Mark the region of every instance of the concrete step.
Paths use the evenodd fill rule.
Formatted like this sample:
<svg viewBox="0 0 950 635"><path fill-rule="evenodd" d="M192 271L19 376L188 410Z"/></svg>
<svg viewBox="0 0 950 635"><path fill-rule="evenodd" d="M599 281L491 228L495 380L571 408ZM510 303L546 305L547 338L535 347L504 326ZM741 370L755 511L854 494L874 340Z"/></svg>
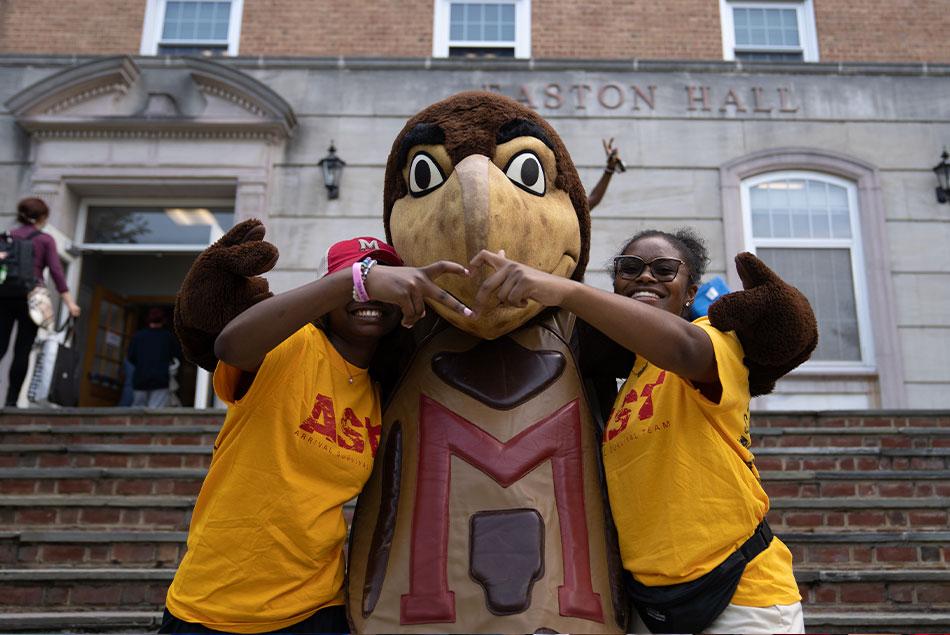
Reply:
<svg viewBox="0 0 950 635"><path fill-rule="evenodd" d="M836 426L806 427L772 427L756 426L754 420L751 429L751 435L756 446L799 445L818 447L829 446L927 447L946 447L950 439L950 425L943 427L908 426L904 427L846 427Z"/></svg>
<svg viewBox="0 0 950 635"><path fill-rule="evenodd" d="M854 608L862 606L872 609L885 607L891 610L913 609L950 610L950 570L916 570L910 569L888 570L875 569L849 570L815 570L797 566L795 573L805 606L812 608L843 606Z"/></svg>
<svg viewBox="0 0 950 635"><path fill-rule="evenodd" d="M768 520L775 532L852 528L859 530L909 531L915 529L946 529L950 524L950 498L881 498L771 499Z"/></svg>
<svg viewBox="0 0 950 635"><path fill-rule="evenodd" d="M129 529L166 529L187 530L195 500L194 496L96 496L51 495L47 496L0 496L0 530L51 528L62 529L78 528Z"/></svg>
<svg viewBox="0 0 950 635"><path fill-rule="evenodd" d="M119 444L93 444L27 443L23 444L0 444L0 467L11 468L15 467L36 468L62 467L157 468L206 468L210 463L212 446L195 444L183 445Z"/></svg>
<svg viewBox="0 0 950 635"><path fill-rule="evenodd" d="M137 424L121 425L103 425L91 423L68 425L48 423L11 425L0 421L0 443L6 444L27 443L53 443L76 444L115 443L157 445L184 445L193 444L212 445L220 428L220 422L215 424L163 425Z"/></svg>
<svg viewBox="0 0 950 635"><path fill-rule="evenodd" d="M196 496L207 471L202 468L113 468L87 467L83 468L0 468L0 495L46 495L50 494L125 495L131 496L160 495Z"/></svg>
<svg viewBox="0 0 950 635"><path fill-rule="evenodd" d="M105 633L146 633L155 632L161 623L162 611L115 611L103 610L97 611L9 612L0 614L0 632L7 633L74 633L78 632Z"/></svg>
<svg viewBox="0 0 950 635"><path fill-rule="evenodd" d="M33 568L74 566L79 567L100 568L110 566L176 568L186 548L187 532L167 530L139 531L115 530L15 530L0 532L0 568Z"/></svg>
<svg viewBox="0 0 950 635"><path fill-rule="evenodd" d="M806 633L826 633L830 634L847 633L945 633L950 632L950 611L945 610L933 611L922 611L912 610L896 611L842 610L846 607L834 609L815 609L805 606L804 611Z"/></svg>
<svg viewBox="0 0 950 635"><path fill-rule="evenodd" d="M881 470L867 471L861 470L839 471L810 470L794 471L773 471L761 470L760 474L766 491L771 498L868 497L922 498L950 496L950 470Z"/></svg>
<svg viewBox="0 0 950 635"><path fill-rule="evenodd" d="M923 427L938 429L950 429L950 415L946 410L934 411L920 410L886 411L861 410L851 411L817 412L813 411L765 412L753 412L751 418L752 428L851 428L874 429L897 429Z"/></svg>
<svg viewBox="0 0 950 635"><path fill-rule="evenodd" d="M900 448L828 446L824 447L796 446L770 446L754 448L756 466L761 471L804 471L813 470L820 471L829 470L846 471L901 470L919 470L926 471L950 469L950 447Z"/></svg>
<svg viewBox="0 0 950 635"><path fill-rule="evenodd" d="M873 531L859 532L851 530L799 532L783 531L775 533L791 549L795 566L809 568L824 568L828 567L856 569L872 567L891 568L940 569L950 566L950 531Z"/></svg>
<svg viewBox="0 0 950 635"><path fill-rule="evenodd" d="M131 569L114 567L93 569L67 568L33 569L0 569L0 611L9 606L16 610L49 611L86 611L94 609L103 610L120 607L125 610L149 611L162 610L167 589L175 573L175 569Z"/></svg>

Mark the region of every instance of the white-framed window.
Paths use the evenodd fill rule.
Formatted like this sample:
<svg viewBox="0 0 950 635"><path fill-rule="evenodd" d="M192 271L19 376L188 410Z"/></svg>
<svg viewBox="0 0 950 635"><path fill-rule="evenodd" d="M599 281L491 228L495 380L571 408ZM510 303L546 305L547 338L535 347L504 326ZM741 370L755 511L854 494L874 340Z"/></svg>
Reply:
<svg viewBox="0 0 950 635"><path fill-rule="evenodd" d="M147 0L140 54L145 55L180 55L233 56L238 54L243 0Z"/></svg>
<svg viewBox="0 0 950 635"><path fill-rule="evenodd" d="M848 180L816 172L783 171L762 174L742 181L741 196L746 248L754 253L788 282L802 291L810 301L820 328L818 345L807 364L814 368L870 368L874 366L874 355L856 184Z"/></svg>
<svg viewBox="0 0 950 635"><path fill-rule="evenodd" d="M502 57L529 58L531 54L531 0L434 0L433 57Z"/></svg>
<svg viewBox="0 0 950 635"><path fill-rule="evenodd" d="M724 60L734 60L800 62L817 62L819 58L813 0L771 1L748 2L740 0L720 0L720 12Z"/></svg>

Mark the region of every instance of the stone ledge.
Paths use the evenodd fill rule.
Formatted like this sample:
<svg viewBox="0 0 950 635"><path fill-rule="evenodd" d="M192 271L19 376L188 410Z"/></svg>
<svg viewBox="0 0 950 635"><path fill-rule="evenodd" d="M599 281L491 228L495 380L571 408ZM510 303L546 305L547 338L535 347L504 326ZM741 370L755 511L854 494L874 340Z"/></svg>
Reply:
<svg viewBox="0 0 950 635"><path fill-rule="evenodd" d="M867 480L874 481L897 480L950 480L950 470L913 470L909 470L841 471L760 471L762 481L803 481L816 482L824 480Z"/></svg>
<svg viewBox="0 0 950 635"><path fill-rule="evenodd" d="M906 626L921 625L950 627L950 612L942 611L914 612L885 612L857 611L853 612L810 610L806 608L804 612L806 627L813 627L817 625L842 626Z"/></svg>
<svg viewBox="0 0 950 635"><path fill-rule="evenodd" d="M146 580L163 581L170 581L174 577L176 569L172 568L166 569L129 569L117 568L99 569L63 568L61 569L0 569L0 582L49 581L93 581L97 580L114 581Z"/></svg>
<svg viewBox="0 0 950 635"><path fill-rule="evenodd" d="M796 580L800 582L827 582L831 583L852 582L945 582L950 581L950 570L944 569L933 569L927 570L913 569L875 570L857 569L852 570L844 569L822 569L814 570L801 567L794 570Z"/></svg>
<svg viewBox="0 0 950 635"><path fill-rule="evenodd" d="M0 479L34 479L77 478L92 479L115 478L133 479L178 478L186 479L197 478L203 478L207 474L207 469L181 468L0 468Z"/></svg>
<svg viewBox="0 0 950 635"><path fill-rule="evenodd" d="M932 542L945 543L950 542L950 531L905 531L895 532L891 531L857 532L847 529L841 531L823 532L795 532L781 531L776 534L783 542L808 543L891 543Z"/></svg>
<svg viewBox="0 0 950 635"><path fill-rule="evenodd" d="M858 497L824 498L796 498L770 497L770 509L813 509L817 510L838 509L911 509L950 508L950 499L939 497L905 498Z"/></svg>
<svg viewBox="0 0 950 635"><path fill-rule="evenodd" d="M83 507L87 506L104 507L123 507L140 508L163 507L190 507L194 505L196 497L164 495L142 496L128 496L116 495L112 496L63 494L59 495L24 496L6 495L0 496L0 507Z"/></svg>
<svg viewBox="0 0 950 635"><path fill-rule="evenodd" d="M752 426L750 432L753 438L757 436L799 436L812 435L825 436L844 435L893 436L950 436L950 428L938 427L809 427L774 427Z"/></svg>
<svg viewBox="0 0 950 635"><path fill-rule="evenodd" d="M34 454L38 453L85 454L89 453L118 454L212 454L212 446L192 444L177 445L127 444L0 444L0 453Z"/></svg>
<svg viewBox="0 0 950 635"><path fill-rule="evenodd" d="M116 628L121 627L147 627L151 630L159 626L162 618L162 611L118 611L114 612L104 611L82 612L47 612L25 613L0 613L0 630L8 632L16 628L34 629L41 628L50 628L60 630L79 627L83 628L98 627Z"/></svg>
<svg viewBox="0 0 950 635"><path fill-rule="evenodd" d="M12 533L22 542L67 543L111 543L134 542L167 542L184 543L187 538L187 532L177 531L158 531L152 530L140 531L95 529L87 531L79 530L51 531L42 531L26 530Z"/></svg>
<svg viewBox="0 0 950 635"><path fill-rule="evenodd" d="M0 424L0 433L26 433L24 432L59 434L85 434L108 433L113 434L146 433L165 436L172 434L199 434L206 433L217 434L222 426L209 424L205 425L195 424L171 425L142 424L112 425L78 424L74 425L62 424L41 424L32 423L23 425L9 424Z"/></svg>

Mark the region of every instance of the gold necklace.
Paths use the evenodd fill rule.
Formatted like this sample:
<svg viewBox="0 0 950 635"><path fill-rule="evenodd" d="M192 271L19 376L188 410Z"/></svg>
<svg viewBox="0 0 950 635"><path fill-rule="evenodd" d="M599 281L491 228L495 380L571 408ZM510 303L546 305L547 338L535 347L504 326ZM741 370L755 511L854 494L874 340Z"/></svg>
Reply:
<svg viewBox="0 0 950 635"><path fill-rule="evenodd" d="M354 378L349 369L349 364L346 359L341 356L341 358L344 363L344 368L348 376L348 384L354 384Z"/></svg>

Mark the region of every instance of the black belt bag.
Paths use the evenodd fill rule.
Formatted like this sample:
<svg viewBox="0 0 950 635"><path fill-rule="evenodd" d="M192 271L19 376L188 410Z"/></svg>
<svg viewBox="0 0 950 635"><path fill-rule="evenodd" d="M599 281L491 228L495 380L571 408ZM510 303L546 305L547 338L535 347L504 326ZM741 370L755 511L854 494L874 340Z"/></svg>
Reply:
<svg viewBox="0 0 950 635"><path fill-rule="evenodd" d="M654 633L700 633L716 620L731 601L747 563L767 548L772 541L773 533L764 518L752 536L725 560L712 570L698 579L689 582L665 586L647 586L637 582L629 572L624 573L626 584L634 605L646 626Z"/></svg>

